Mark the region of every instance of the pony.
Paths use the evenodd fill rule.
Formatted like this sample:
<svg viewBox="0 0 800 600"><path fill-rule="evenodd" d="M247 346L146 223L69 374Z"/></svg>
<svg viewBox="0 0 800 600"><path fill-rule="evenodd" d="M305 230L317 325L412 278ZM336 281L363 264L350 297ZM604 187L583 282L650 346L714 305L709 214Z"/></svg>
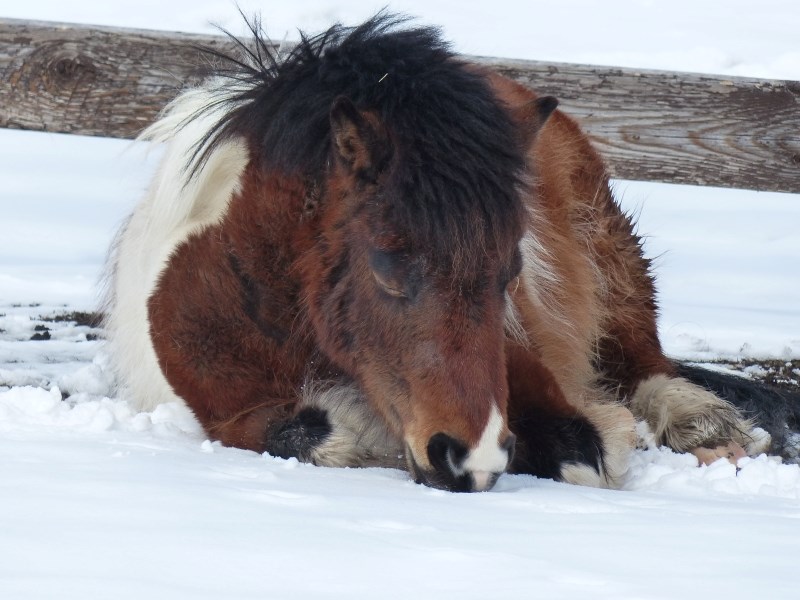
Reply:
<svg viewBox="0 0 800 600"><path fill-rule="evenodd" d="M106 321L115 367L126 395L140 411L168 401L185 403L211 438L227 445L325 466L386 466L406 468L416 482L451 491L488 491L503 472L526 473L581 485L620 487L636 438L636 421L646 421L657 442L679 451L705 451L715 457L760 452L766 442L729 402L679 376L657 340L654 281L631 220L615 203L602 160L574 121L557 109L558 102L455 55L436 28L416 26L384 12L353 28L336 25L278 57L257 20L250 23L254 41L237 41L241 56L216 55L221 67L200 86L182 92L141 137L164 145L164 154L151 186L120 231L112 251L111 292Z"/></svg>

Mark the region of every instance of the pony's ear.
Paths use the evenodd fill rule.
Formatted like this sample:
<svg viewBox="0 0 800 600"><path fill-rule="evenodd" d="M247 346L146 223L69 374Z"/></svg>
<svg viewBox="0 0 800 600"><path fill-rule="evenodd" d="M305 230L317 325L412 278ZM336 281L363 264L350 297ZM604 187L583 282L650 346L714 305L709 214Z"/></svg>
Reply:
<svg viewBox="0 0 800 600"><path fill-rule="evenodd" d="M544 96L515 108L512 110L515 120L520 123L523 128L523 135L526 142L530 144L546 122L550 116L558 106L558 100L552 96Z"/></svg>
<svg viewBox="0 0 800 600"><path fill-rule="evenodd" d="M373 182L384 166L389 153L388 142L386 132L375 117L367 113L363 113L357 109L350 99L344 96L340 96L334 101L330 113L331 130L334 149L345 166L358 175Z"/></svg>

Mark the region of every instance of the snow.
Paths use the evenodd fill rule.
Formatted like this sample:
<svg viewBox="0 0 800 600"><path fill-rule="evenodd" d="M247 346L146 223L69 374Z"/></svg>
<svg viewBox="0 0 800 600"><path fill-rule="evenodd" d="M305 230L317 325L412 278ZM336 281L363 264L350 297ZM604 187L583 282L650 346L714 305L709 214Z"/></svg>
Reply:
<svg viewBox="0 0 800 600"><path fill-rule="evenodd" d="M111 237L146 185L159 154L123 141L0 130L0 457L0 593L3 598L321 598L496 598L508 594L549 598L796 598L799 581L796 553L800 524L800 468L765 456L698 468L695 457L651 447L635 451L623 491L582 488L529 477L504 475L489 494L457 495L414 485L403 472L385 469L324 469L209 443L187 410L169 404L138 415L116 396L97 329L51 320L58 313L96 308L101 269ZM800 358L800 197L788 195L619 181L616 186L624 206L636 214L659 277L662 336L671 355L685 359ZM497 1L490 3L392 1L390 6L441 25L460 51L473 54L800 79L796 34L800 13L795 0L691 2L565 0L547 3ZM208 32L210 20L241 32L233 3L205 0L93 2L30 1L0 3L0 16ZM320 29L334 20L358 21L386 2L307 0L301 3L241 1L245 12L261 9L274 38L291 37L295 28ZM30 340L46 326L49 341Z"/></svg>
<svg viewBox="0 0 800 600"><path fill-rule="evenodd" d="M764 457L745 461L737 477L734 466L723 462L699 469L692 457L658 449L637 453L625 492L574 487L527 476L503 476L491 494L456 495L415 485L402 472L385 469L326 469L223 447L205 440L176 407L163 406L151 415L133 415L124 402L106 399L65 403L56 389L15 388L0 394L0 448L3 479L15 485L3 498L0 580L7 598L91 597L142 598L369 598L501 597L505 593L530 593L543 598L607 598L748 597L756 590L771 598L794 598L800 468L778 464Z"/></svg>

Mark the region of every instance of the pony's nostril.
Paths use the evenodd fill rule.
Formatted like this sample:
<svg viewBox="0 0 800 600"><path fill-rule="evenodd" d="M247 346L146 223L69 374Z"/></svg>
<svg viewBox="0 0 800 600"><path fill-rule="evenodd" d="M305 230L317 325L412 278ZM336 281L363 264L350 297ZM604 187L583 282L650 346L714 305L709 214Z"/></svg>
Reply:
<svg viewBox="0 0 800 600"><path fill-rule="evenodd" d="M458 476L463 473L462 467L468 453L468 449L465 445L449 435L442 433L437 433L430 438L427 447L428 459L432 467L437 471L441 473L448 473Z"/></svg>

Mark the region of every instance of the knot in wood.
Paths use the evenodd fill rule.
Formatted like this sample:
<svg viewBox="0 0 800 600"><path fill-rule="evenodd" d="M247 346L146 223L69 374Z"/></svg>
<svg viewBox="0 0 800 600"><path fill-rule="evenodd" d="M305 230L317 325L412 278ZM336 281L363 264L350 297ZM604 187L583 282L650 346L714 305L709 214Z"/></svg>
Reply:
<svg viewBox="0 0 800 600"><path fill-rule="evenodd" d="M53 82L61 86L93 80L97 70L91 58L84 55L76 55L74 56L63 56L54 58L49 65L48 71Z"/></svg>

